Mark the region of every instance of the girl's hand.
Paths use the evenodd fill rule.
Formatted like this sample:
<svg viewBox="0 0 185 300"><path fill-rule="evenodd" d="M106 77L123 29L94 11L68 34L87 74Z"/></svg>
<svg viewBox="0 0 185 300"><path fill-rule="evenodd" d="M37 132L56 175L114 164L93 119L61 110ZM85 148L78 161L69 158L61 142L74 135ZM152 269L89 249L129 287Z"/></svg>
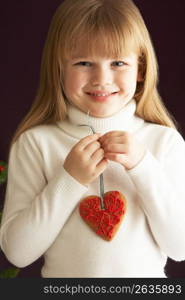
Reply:
<svg viewBox="0 0 185 300"><path fill-rule="evenodd" d="M79 182L84 185L88 184L94 180L107 168L108 160L104 158L104 151L101 147L100 143L97 141L101 134L93 134L82 139L76 144L74 146L69 153L66 158L64 162L64 169L73 177Z"/></svg>
<svg viewBox="0 0 185 300"><path fill-rule="evenodd" d="M104 150L104 157L108 159L119 163L129 170L136 166L142 159L145 153L145 147L139 143L136 139L131 133L122 131L112 131L105 134L98 139L99 143L100 141L101 146Z"/></svg>

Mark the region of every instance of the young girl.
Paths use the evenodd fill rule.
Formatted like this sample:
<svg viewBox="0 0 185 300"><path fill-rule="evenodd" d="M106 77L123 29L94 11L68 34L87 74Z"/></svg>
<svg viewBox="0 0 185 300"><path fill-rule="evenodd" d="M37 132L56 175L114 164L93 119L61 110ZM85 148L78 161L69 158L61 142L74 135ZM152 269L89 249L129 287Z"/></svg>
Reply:
<svg viewBox="0 0 185 300"><path fill-rule="evenodd" d="M185 260L185 142L176 128L172 119L163 104L157 91L157 62L149 35L139 11L131 0L64 0L52 20L44 50L41 68L39 89L33 106L17 130L13 139L10 153L7 190L0 235L0 243L3 251L10 262L21 268L29 265L43 255L45 260L41 273L42 277L165 277L164 267L168 257L178 261ZM99 178L103 172L105 191L119 191L126 199L126 213L113 239L109 241L105 240L89 227L80 216L79 205L84 198L91 195L99 195ZM95 135L91 130L88 124L94 128Z"/></svg>

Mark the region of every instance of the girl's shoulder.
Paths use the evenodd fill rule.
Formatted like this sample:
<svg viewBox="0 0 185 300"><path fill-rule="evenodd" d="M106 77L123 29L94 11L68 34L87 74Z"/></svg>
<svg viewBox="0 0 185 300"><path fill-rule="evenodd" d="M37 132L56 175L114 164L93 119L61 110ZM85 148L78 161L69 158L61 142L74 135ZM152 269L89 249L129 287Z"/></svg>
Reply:
<svg viewBox="0 0 185 300"><path fill-rule="evenodd" d="M170 144L180 143L185 143L184 137L182 132L181 131L181 130L163 125L158 124L145 121L144 123L143 132L145 134L152 140L152 139L159 143L163 141L164 141Z"/></svg>
<svg viewBox="0 0 185 300"><path fill-rule="evenodd" d="M26 130L21 134L25 135L30 136L35 136L51 134L56 130L57 130L57 128L56 124L44 124L40 125L34 126Z"/></svg>
<svg viewBox="0 0 185 300"><path fill-rule="evenodd" d="M20 135L15 142L14 145L19 145L32 144L38 145L42 143L47 143L47 141L51 140L52 137L56 135L56 133L58 130L57 126L54 124L45 124L41 125L38 125L30 128L21 133Z"/></svg>

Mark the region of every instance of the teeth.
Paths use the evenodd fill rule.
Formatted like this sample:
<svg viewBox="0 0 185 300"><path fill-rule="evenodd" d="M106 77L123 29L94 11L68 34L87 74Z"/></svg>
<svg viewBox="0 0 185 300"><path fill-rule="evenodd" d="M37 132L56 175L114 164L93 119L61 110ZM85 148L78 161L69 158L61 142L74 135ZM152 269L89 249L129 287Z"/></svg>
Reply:
<svg viewBox="0 0 185 300"><path fill-rule="evenodd" d="M96 94L92 93L93 96L99 96L97 97L104 96L102 97L106 96L109 96L111 94Z"/></svg>

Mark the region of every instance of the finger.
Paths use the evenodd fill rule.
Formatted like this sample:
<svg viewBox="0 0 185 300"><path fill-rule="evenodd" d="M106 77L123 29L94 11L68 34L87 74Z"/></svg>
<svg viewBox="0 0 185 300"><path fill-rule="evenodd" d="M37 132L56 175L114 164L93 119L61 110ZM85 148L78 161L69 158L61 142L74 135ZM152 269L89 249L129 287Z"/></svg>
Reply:
<svg viewBox="0 0 185 300"><path fill-rule="evenodd" d="M108 132L100 137L99 140L101 142L102 142L106 139L112 137L120 136L124 134L124 132L122 131L112 131Z"/></svg>
<svg viewBox="0 0 185 300"><path fill-rule="evenodd" d="M108 144L103 147L103 148L106 153L108 152L117 153L128 153L128 145L122 144Z"/></svg>
<svg viewBox="0 0 185 300"><path fill-rule="evenodd" d="M92 154L91 158L97 165L104 157L104 150L101 148L99 149L93 153L93 156Z"/></svg>
<svg viewBox="0 0 185 300"><path fill-rule="evenodd" d="M100 141L101 146L104 148L106 145L111 144L122 144L126 143L126 139L124 135L120 135L122 136L119 136L107 138L103 141L102 142Z"/></svg>
<svg viewBox="0 0 185 300"><path fill-rule="evenodd" d="M113 161L119 163L125 167L126 169L130 169L129 164L130 166L130 163L127 155L115 153L105 153L105 158L111 161Z"/></svg>
<svg viewBox="0 0 185 300"><path fill-rule="evenodd" d="M93 141L93 142L87 145L83 150L87 155L88 153L89 159L95 151L101 148L101 144L97 141Z"/></svg>
<svg viewBox="0 0 185 300"><path fill-rule="evenodd" d="M76 145L76 146L79 150L83 150L88 144L93 142L94 141L98 140L98 139L100 136L100 134L98 133L94 134L93 134L85 137L80 140Z"/></svg>
<svg viewBox="0 0 185 300"><path fill-rule="evenodd" d="M97 172L99 175L103 173L106 168L108 164L108 160L105 158L104 158L97 164L96 168Z"/></svg>
<svg viewBox="0 0 185 300"><path fill-rule="evenodd" d="M127 158L126 155L118 153L114 153L108 152L109 153L105 153L104 156L106 159L117 162L122 164L123 162L124 164L124 160L125 162Z"/></svg>

